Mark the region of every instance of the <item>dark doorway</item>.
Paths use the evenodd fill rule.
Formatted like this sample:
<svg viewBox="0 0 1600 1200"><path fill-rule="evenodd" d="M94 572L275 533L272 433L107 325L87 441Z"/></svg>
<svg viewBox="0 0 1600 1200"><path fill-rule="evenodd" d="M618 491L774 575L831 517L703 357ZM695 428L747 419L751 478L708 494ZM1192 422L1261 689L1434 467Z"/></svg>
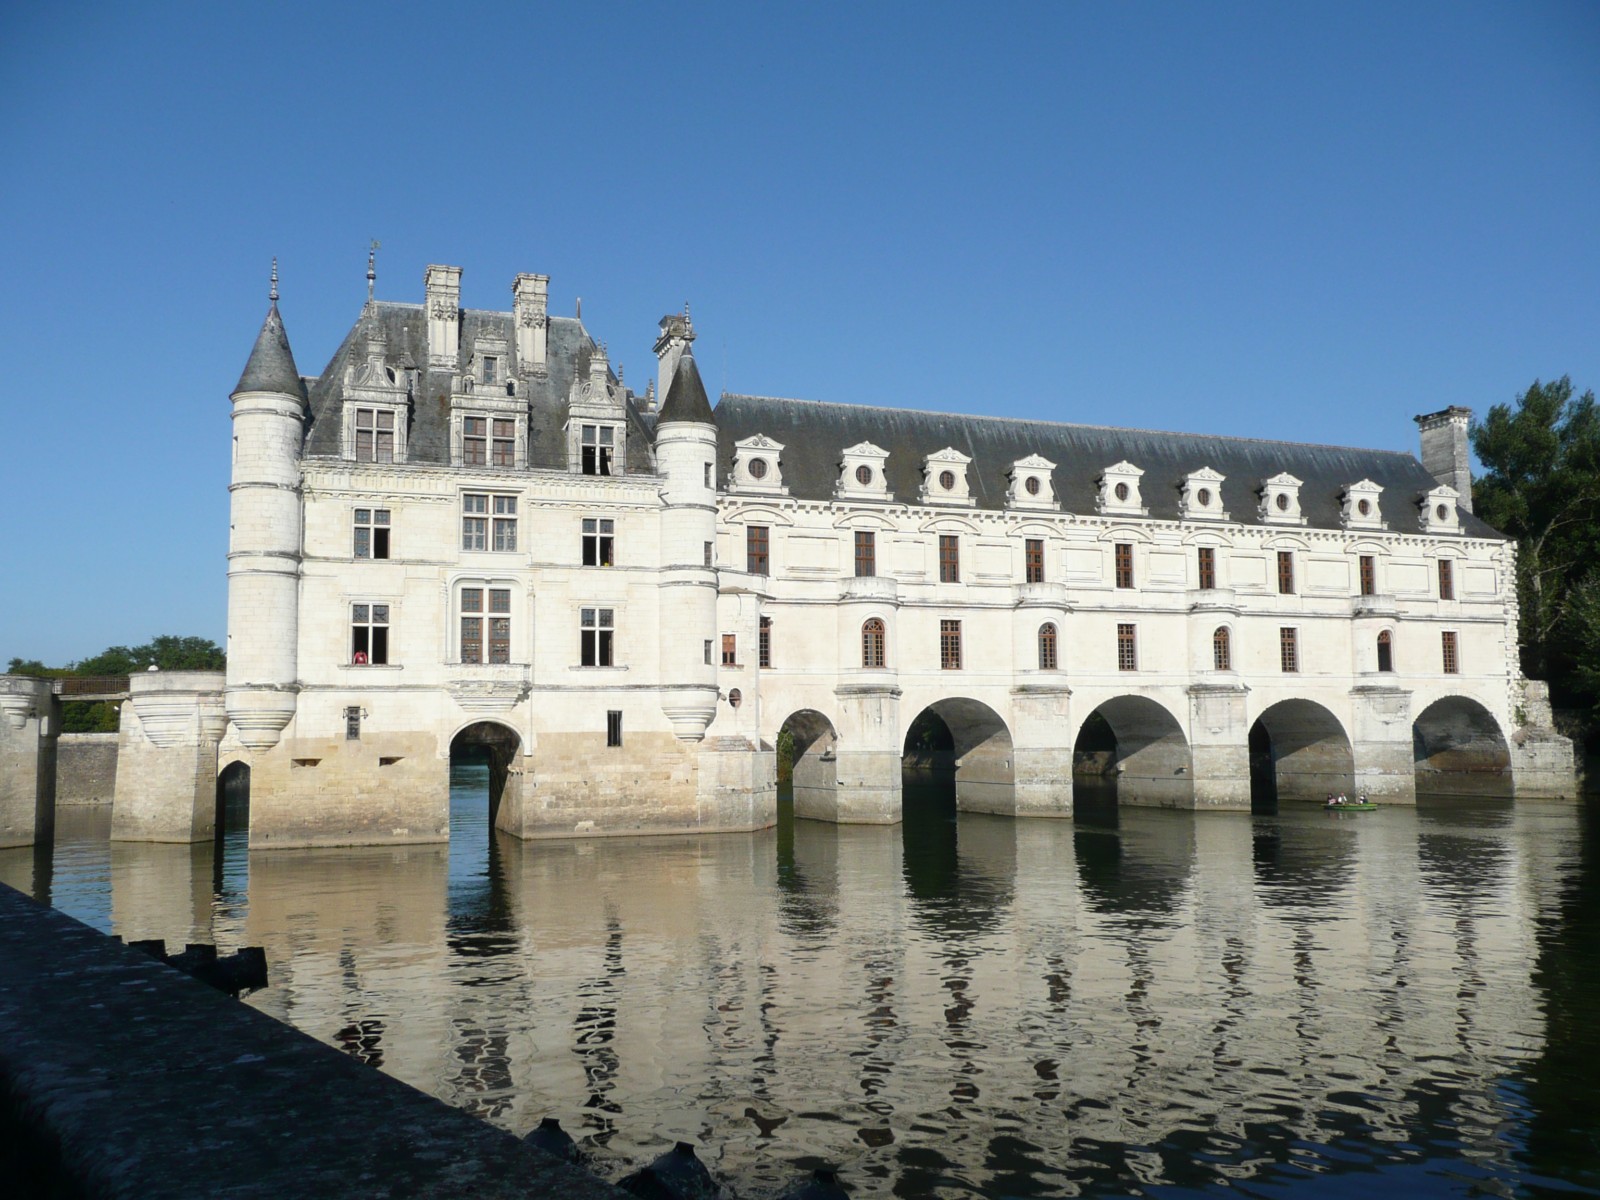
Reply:
<svg viewBox="0 0 1600 1200"><path fill-rule="evenodd" d="M1258 721L1251 727L1248 738L1251 806L1252 813L1271 815L1277 812L1278 798L1271 737L1265 725Z"/></svg>

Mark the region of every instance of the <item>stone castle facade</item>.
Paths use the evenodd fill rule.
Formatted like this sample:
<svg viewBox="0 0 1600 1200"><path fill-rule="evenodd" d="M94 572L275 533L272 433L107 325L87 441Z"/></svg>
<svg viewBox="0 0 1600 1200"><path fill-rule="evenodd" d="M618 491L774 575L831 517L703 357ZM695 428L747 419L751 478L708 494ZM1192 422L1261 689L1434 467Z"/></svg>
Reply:
<svg viewBox="0 0 1600 1200"><path fill-rule="evenodd" d="M517 275L508 313L461 308L459 268L428 267L422 304L370 301L320 376L299 374L275 299L234 394L224 764L249 764L252 846L443 840L448 835L448 776L453 755L489 757L496 825L524 838L755 829L776 819L775 745L793 743L796 813L838 821L898 821L905 757L953 772L963 808L1020 815L1070 816L1075 782L1115 787L1120 803L1248 810L1253 789L1295 799L1344 790L1405 804L1423 787L1540 795L1572 794L1571 753L1517 667L1514 545L1472 515L1464 408L1420 418L1423 460L1397 453L724 395L713 410L696 368L688 312L660 322L657 378L642 395L629 389L579 319L550 314L546 276Z"/></svg>

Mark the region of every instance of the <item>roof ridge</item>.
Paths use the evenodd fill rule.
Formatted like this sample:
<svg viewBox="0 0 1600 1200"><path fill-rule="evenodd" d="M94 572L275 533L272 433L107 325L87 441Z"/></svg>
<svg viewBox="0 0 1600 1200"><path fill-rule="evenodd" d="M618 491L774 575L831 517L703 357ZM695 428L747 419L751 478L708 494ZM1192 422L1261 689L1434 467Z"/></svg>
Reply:
<svg viewBox="0 0 1600 1200"><path fill-rule="evenodd" d="M725 392L719 396L719 406L723 399L744 399L847 409L868 412L888 412L957 419L1002 422L1025 425L1039 425L1120 433L1149 434L1220 441L1290 446L1321 450L1344 450L1365 454L1383 454L1412 459L1416 456L1407 451L1268 438L1210 433L1200 433L1129 426L1102 425L1079 422L1067 422L989 414L958 413L935 410L859 404L791 397Z"/></svg>

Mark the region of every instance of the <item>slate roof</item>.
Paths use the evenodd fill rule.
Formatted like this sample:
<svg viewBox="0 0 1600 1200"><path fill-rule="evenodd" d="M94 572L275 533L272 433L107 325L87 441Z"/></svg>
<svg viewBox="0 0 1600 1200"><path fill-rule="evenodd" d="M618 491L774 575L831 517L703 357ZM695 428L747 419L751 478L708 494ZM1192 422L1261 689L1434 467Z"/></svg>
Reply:
<svg viewBox="0 0 1600 1200"><path fill-rule="evenodd" d="M280 314L275 301L270 306L249 358L234 392L267 391L293 395L305 402L307 393L296 367Z"/></svg>
<svg viewBox="0 0 1600 1200"><path fill-rule="evenodd" d="M311 382L309 397L311 413L303 449L305 456L339 457L346 367L367 361L368 330L375 327L385 339L385 362L399 373L414 368L418 377L412 396L406 460L448 465L450 460L450 410L452 387L458 372L428 367L427 320L423 305L378 301L362 314L319 377ZM568 464L564 428L573 378L587 378L594 342L577 318L550 316L547 328L547 375L519 381L517 396L528 404L528 467L538 469L566 470ZM515 335L511 313L464 309L460 321L461 362L468 362L480 337L498 339L512 358ZM652 434L630 396L626 406L626 472L654 472Z"/></svg>
<svg viewBox="0 0 1600 1200"><path fill-rule="evenodd" d="M1066 512L1094 514L1098 479L1106 468L1125 460L1142 469L1140 493L1152 519L1178 520L1179 485L1189 473L1209 466L1226 477L1220 488L1223 507L1235 524L1263 525L1258 509L1262 481L1286 471L1303 481L1299 503L1309 528L1340 529L1340 497L1346 487L1367 478L1383 487L1380 508L1390 531L1416 532L1416 501L1438 483L1415 456L1400 452L848 405L803 400L723 394L715 410L720 478L732 470L734 443L760 433L784 445L779 461L784 483L793 497L815 500L832 499L844 448L868 441L887 451L886 480L897 502L918 503L924 456L950 446L970 457L968 484L978 509L1004 510L1010 464L1033 453L1057 464L1052 476L1058 502ZM1503 537L1480 519L1461 511L1461 530L1470 537Z"/></svg>
<svg viewBox="0 0 1600 1200"><path fill-rule="evenodd" d="M674 422L712 423L714 419L709 401L690 348L686 345L679 359L656 421L657 425Z"/></svg>

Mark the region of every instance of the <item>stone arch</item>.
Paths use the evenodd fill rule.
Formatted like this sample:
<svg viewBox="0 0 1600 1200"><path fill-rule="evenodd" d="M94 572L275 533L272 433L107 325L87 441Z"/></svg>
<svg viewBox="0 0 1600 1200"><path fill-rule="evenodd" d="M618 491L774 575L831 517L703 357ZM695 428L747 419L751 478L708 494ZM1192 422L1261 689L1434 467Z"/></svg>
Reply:
<svg viewBox="0 0 1600 1200"><path fill-rule="evenodd" d="M523 741L517 731L497 721L481 720L469 724L457 732L451 740L449 758L453 776L458 765L474 762L486 762L488 769L488 820L491 828L498 826L510 813L505 803L510 796L512 778L511 769Z"/></svg>
<svg viewBox="0 0 1600 1200"><path fill-rule="evenodd" d="M1418 794L1509 798L1513 791L1509 746L1495 717L1482 703L1464 696L1450 695L1433 702L1413 721L1413 754Z"/></svg>
<svg viewBox="0 0 1600 1200"><path fill-rule="evenodd" d="M216 779L216 804L215 835L218 840L231 834L248 832L249 815L251 768L245 760L236 758L223 767Z"/></svg>
<svg viewBox="0 0 1600 1200"><path fill-rule="evenodd" d="M1163 807L1193 807L1192 756L1181 723L1166 707L1148 697L1124 695L1102 702L1083 720L1074 743L1073 770L1075 792L1091 802L1097 797L1123 804Z"/></svg>
<svg viewBox="0 0 1600 1200"><path fill-rule="evenodd" d="M814 709L800 709L788 716L779 728L775 744L783 746L787 734L795 817L837 821L836 747L839 739L835 726L828 716Z"/></svg>
<svg viewBox="0 0 1600 1200"><path fill-rule="evenodd" d="M963 697L940 698L922 709L908 725L903 742L903 764L906 768L929 770L938 779L953 778L956 808L963 811L1010 813L1014 811L1013 743L1009 726L997 711L980 701Z"/></svg>
<svg viewBox="0 0 1600 1200"><path fill-rule="evenodd" d="M1352 745L1341 722L1331 711L1312 701L1297 698L1280 701L1265 709L1252 725L1249 736L1252 808L1269 808L1279 800L1324 801L1329 794L1353 794L1356 789Z"/></svg>

